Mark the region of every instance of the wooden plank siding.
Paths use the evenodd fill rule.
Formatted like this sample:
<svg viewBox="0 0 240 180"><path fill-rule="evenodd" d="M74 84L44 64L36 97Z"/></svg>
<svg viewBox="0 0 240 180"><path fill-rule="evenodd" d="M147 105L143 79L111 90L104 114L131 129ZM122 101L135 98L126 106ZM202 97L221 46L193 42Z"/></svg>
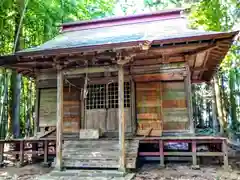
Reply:
<svg viewBox="0 0 240 180"><path fill-rule="evenodd" d="M162 126L163 121L162 114L162 104L161 95L162 93L161 82L144 82L140 83L136 83L136 97L137 117L138 128L137 131L137 135L161 136L163 127Z"/></svg>
<svg viewBox="0 0 240 180"><path fill-rule="evenodd" d="M80 94L81 94L80 90L79 90L74 87L69 87L71 88L64 88L64 106L63 104L64 112L63 122L64 128L64 133L78 133L80 128L81 106Z"/></svg>
<svg viewBox="0 0 240 180"><path fill-rule="evenodd" d="M80 128L80 107L81 109L80 103L81 105L80 96L80 90L77 89L73 87L68 87L70 88L64 88L63 97L63 108L64 112L63 117L63 132L66 133L78 133ZM40 98L39 119L40 122L39 125L41 127L47 127L56 126L56 119L57 97L57 90L56 88L53 88L49 89L40 89Z"/></svg>
<svg viewBox="0 0 240 180"><path fill-rule="evenodd" d="M187 108L185 87L184 85L184 81L179 81L177 82L162 82L163 92L163 117L164 121L163 126L164 131L181 130L185 130L189 129L189 124Z"/></svg>
<svg viewBox="0 0 240 180"><path fill-rule="evenodd" d="M100 128L102 132L118 132L118 109L116 108L112 108L110 109L98 109L86 110L86 128L92 129L96 129ZM131 109L129 108L124 108L125 113L125 119L126 123L125 128L125 132L130 133L132 132L131 113Z"/></svg>
<svg viewBox="0 0 240 180"><path fill-rule="evenodd" d="M161 136L162 132L175 131L183 131L189 129L189 122L187 109L186 96L184 81L160 81L156 82L136 82L136 105L137 117L138 129L137 134L140 135Z"/></svg>

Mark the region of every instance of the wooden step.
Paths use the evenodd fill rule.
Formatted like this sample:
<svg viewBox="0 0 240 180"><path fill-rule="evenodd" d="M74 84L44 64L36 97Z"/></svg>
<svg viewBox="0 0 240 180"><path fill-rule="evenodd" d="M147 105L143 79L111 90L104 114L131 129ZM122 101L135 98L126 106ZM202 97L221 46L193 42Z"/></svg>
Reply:
<svg viewBox="0 0 240 180"><path fill-rule="evenodd" d="M90 152L88 153L97 152L119 152L119 148L103 147L99 148L65 148L64 151L66 153L71 153L78 152L80 154L82 152ZM124 151L129 152L135 152L136 149L139 149L137 148L126 148L126 150Z"/></svg>
<svg viewBox="0 0 240 180"><path fill-rule="evenodd" d="M84 160L80 159L76 159L68 158L70 159L64 158L63 160L64 164L63 162L65 168L76 168L74 167L83 168L119 168L119 165L118 160L98 160L90 159Z"/></svg>
<svg viewBox="0 0 240 180"><path fill-rule="evenodd" d="M104 158L119 158L120 153L118 152L90 152L84 151L86 152L80 152L80 153L75 151L75 152L73 151L71 152L63 152L63 157L66 158L76 158L80 159L93 158L99 159ZM137 154L134 152L130 152L126 154L128 155L126 156L131 157L137 157Z"/></svg>
<svg viewBox="0 0 240 180"><path fill-rule="evenodd" d="M74 140L76 141L65 141L63 151L63 157L64 167L69 168L119 168L119 157L120 153L119 146L119 142L115 140L90 140L80 141ZM126 140L126 167L132 169L136 168L136 163L138 154L139 140Z"/></svg>
<svg viewBox="0 0 240 180"><path fill-rule="evenodd" d="M101 148L105 147L118 148L120 147L118 143L104 144L99 144L95 143L97 144L72 144L64 145L64 148ZM134 144L130 143L131 144L126 143L125 145L126 149L128 147L133 148L134 146L134 148L138 146L138 144L132 143Z"/></svg>

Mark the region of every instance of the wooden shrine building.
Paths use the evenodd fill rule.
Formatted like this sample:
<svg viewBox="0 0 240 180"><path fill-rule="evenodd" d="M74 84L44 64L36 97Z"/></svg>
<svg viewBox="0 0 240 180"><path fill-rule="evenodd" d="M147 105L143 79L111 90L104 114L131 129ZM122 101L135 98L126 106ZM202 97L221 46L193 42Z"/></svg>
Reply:
<svg viewBox="0 0 240 180"><path fill-rule="evenodd" d="M24 75L36 78L37 88L36 123L38 130L47 127L56 127L56 167L61 168L67 164L62 164L62 152L66 146L64 141L64 148L61 141L68 139L79 140L80 129L98 130L102 137L113 138L117 139L116 147L120 143L117 153L120 160L115 167L125 169L127 165L126 154L129 153L125 146L127 140L136 137L144 137L150 140L159 140L160 147L164 145L161 138L168 137L173 140L181 136L190 141L194 135L194 129L191 93L191 83L210 81L214 73L229 49L237 32L210 32L189 29L185 18L181 16L181 10L169 10L156 13L76 22L63 24L60 34L53 39L37 47L24 50L8 56L0 57L0 65L11 68ZM85 152L76 150L75 155L81 158L85 158L80 154ZM164 149L160 148L161 164L163 160ZM196 152L196 141L193 141L193 152ZM106 146L107 142L100 142L101 146ZM191 154L196 162L196 154ZM75 144L70 141L70 145Z"/></svg>

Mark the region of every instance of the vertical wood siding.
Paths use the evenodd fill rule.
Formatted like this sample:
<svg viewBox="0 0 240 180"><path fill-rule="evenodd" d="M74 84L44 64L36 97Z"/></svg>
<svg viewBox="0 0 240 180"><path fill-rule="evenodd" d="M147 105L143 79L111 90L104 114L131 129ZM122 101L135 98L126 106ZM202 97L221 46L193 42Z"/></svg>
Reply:
<svg viewBox="0 0 240 180"><path fill-rule="evenodd" d="M118 132L118 126L119 128L118 121L118 109L116 108L111 108L107 110L105 109L98 109L86 110L86 128L93 129L91 128L96 129L100 128L102 132ZM126 132L132 132L131 115L131 109L129 108L125 108L125 118L126 124L125 129L126 127Z"/></svg>
<svg viewBox="0 0 240 180"><path fill-rule="evenodd" d="M80 98L80 90L77 89L73 87L69 88L64 88L64 107L63 105L64 111L63 124L65 134L66 133L78 133L80 128L80 121L81 113L80 115L81 110L80 103L81 105Z"/></svg>
<svg viewBox="0 0 240 180"><path fill-rule="evenodd" d="M80 91L77 89L73 87L69 88L64 88L64 96L63 94L64 102L63 108L64 112L63 121L63 126L64 132L69 133L74 133L79 132L80 124ZM57 90L56 88L52 88L50 89L41 89L40 92L40 100L39 117L39 121L40 127L52 126L56 126L56 117L57 99L56 94L57 96Z"/></svg>
<svg viewBox="0 0 240 180"><path fill-rule="evenodd" d="M41 127L52 126L56 126L56 118L57 100L57 91L54 87L54 89L40 89L40 96L39 113L39 126Z"/></svg>

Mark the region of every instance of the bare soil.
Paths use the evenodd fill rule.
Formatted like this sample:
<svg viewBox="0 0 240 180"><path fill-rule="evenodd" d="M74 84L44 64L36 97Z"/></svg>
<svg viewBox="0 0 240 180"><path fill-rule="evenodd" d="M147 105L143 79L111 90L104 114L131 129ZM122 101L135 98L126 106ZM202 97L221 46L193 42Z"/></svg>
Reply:
<svg viewBox="0 0 240 180"><path fill-rule="evenodd" d="M223 170L223 168L218 165L213 166L207 165L203 165L199 170L195 170L191 169L191 164L186 164L172 163L167 165L166 168L160 169L158 164L146 164L142 167L137 170L135 178L132 180L240 180L240 169L238 161L232 160L228 171ZM45 168L40 164L36 164L32 165L28 165L22 168L10 167L0 168L0 180L36 180L41 175L49 173L53 168Z"/></svg>
<svg viewBox="0 0 240 180"><path fill-rule="evenodd" d="M157 165L150 164L148 165L144 165L141 169L136 175L134 179L135 180L236 180L240 179L240 171L236 169L232 171L231 167L228 171L224 171L220 166L204 166L202 167L198 170L193 170L190 165L170 164L168 164L166 168L162 169L157 168Z"/></svg>

